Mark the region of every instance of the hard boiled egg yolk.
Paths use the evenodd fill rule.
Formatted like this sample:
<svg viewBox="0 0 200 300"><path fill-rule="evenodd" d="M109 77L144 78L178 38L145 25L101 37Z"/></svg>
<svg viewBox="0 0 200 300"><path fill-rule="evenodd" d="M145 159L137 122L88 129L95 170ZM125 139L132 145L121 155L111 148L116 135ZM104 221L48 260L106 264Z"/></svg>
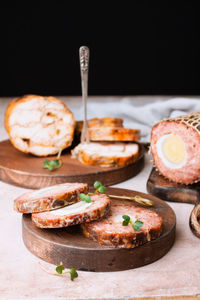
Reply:
<svg viewBox="0 0 200 300"><path fill-rule="evenodd" d="M175 164L181 164L184 162L186 155L185 147L183 142L178 135L168 135L170 136L166 137L162 144L162 147L163 153L167 159L168 160L172 163Z"/></svg>
<svg viewBox="0 0 200 300"><path fill-rule="evenodd" d="M157 153L160 158L164 164L168 167L172 169L177 169L181 167L185 164L186 160L187 152L186 154L185 146L182 140L178 135L174 134L167 134L165 135L164 135L157 141L156 146Z"/></svg>

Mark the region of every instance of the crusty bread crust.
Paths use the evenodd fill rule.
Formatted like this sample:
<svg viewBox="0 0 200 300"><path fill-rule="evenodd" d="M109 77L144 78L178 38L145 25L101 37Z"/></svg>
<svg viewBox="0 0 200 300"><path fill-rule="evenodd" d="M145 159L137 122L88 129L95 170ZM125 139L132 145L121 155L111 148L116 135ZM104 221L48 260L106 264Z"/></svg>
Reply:
<svg viewBox="0 0 200 300"><path fill-rule="evenodd" d="M75 126L75 122L73 114L61 100L55 97L50 96L46 97L35 95L25 95L25 96L18 98L13 99L8 106L5 113L5 127L8 133L10 140L14 147L21 151L25 153L29 153L33 154L37 156L46 156L55 154L59 152L59 150L65 149L71 145L73 138L74 130ZM13 123L11 126L10 121L18 106L19 105L24 104L28 102L34 100L37 102L41 102L46 104L46 106L43 105L38 111L44 110L44 116L47 112L47 117L53 119L52 124L54 121L54 127L56 127L57 122L63 121L57 117L56 113L48 112L48 104L53 103L56 105L59 105L59 108L62 107L62 115L68 116L69 122L63 122L63 126L65 126L68 133L67 137L63 137L62 143L57 136L58 143L50 144L43 142L36 143L29 137L26 138L26 134L22 134L22 137L18 136L17 137L13 135ZM41 120L37 122L42 125L41 131L49 126L49 124L44 123L44 125ZM50 141L52 141L52 137L55 137L56 133L52 133L50 137ZM20 112L19 114L18 119L20 121ZM24 126L25 130L29 127ZM31 114L31 110L27 111ZM47 110L45 110L47 105ZM32 113L32 117L34 117Z"/></svg>

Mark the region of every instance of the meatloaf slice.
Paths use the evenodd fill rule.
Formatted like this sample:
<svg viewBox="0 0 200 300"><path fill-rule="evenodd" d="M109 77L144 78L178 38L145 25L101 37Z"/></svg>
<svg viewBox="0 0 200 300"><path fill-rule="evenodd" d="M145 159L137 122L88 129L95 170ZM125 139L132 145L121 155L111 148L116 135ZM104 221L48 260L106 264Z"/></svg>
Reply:
<svg viewBox="0 0 200 300"><path fill-rule="evenodd" d="M91 141L111 141L122 142L131 141L129 142L138 141L140 138L140 130L138 129L130 129L118 127L113 128L111 127L101 127L97 128L93 127L88 129L89 132L89 136Z"/></svg>
<svg viewBox="0 0 200 300"><path fill-rule="evenodd" d="M95 118L87 120L87 124L88 128L97 127L97 128L102 127L123 127L123 119L119 118L103 117L105 118ZM83 126L83 121L76 121L75 133L78 134L80 134L82 130Z"/></svg>
<svg viewBox="0 0 200 300"><path fill-rule="evenodd" d="M138 156L139 152L139 148L138 144L134 143L90 143L88 144L80 144L72 150L72 157L77 159L81 162L85 164L92 165L97 165L103 167L109 167L116 166L120 167L131 164L131 163L135 162Z"/></svg>
<svg viewBox="0 0 200 300"><path fill-rule="evenodd" d="M159 237L161 233L162 222L162 218L158 214L151 210L131 205L120 204L116 204L111 206L110 215L100 221L96 221L82 225L83 231L86 237L90 238L96 241L101 245L103 245L118 248L133 248L143 244ZM122 225L123 220L122 215L126 215L131 218L132 222L138 220L143 222L142 226L138 232L134 230L131 223L127 226Z"/></svg>
<svg viewBox="0 0 200 300"><path fill-rule="evenodd" d="M75 202L79 201L79 194L88 192L88 185L84 183L65 183L57 185L48 187L34 191L25 193L20 196L14 200L14 208L17 212L24 213L29 213L40 212L54 209L68 205Z"/></svg>
<svg viewBox="0 0 200 300"><path fill-rule="evenodd" d="M32 220L35 226L42 228L60 228L79 224L99 219L108 213L110 206L110 200L108 196L104 194L100 194L96 195L92 195L91 198L92 202L88 203L84 201L80 201L76 203L66 207L59 209L47 212L37 213L32 214Z"/></svg>

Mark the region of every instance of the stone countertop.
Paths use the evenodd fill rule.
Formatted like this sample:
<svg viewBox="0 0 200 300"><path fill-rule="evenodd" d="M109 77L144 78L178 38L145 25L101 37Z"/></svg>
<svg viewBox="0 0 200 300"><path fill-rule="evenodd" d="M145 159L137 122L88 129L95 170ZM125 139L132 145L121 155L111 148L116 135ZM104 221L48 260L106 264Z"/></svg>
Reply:
<svg viewBox="0 0 200 300"><path fill-rule="evenodd" d="M0 267L0 299L15 299L19 300L24 299L47 299L49 300L60 299L125 299L141 297L177 296L186 295L196 295L200 294L200 240L191 233L189 226L189 216L193 206L189 204L172 203L168 203L175 211L177 219L176 239L173 247L163 258L149 265L135 269L118 272L98 273L78 271L79 277L72 282L68 277L61 277L50 275L43 271L38 262L50 270L54 270L55 266L41 261L27 250L22 241L21 215L13 211L13 199L28 190L0 182L0 199L1 203L0 218L0 234L1 238L0 253L1 262ZM118 187L131 189L146 192L146 182L152 166L149 155L147 153L145 167L136 177L116 185ZM4 111L10 99L0 99L0 140L6 139L7 135L3 127ZM75 112L80 105L81 97L61 97L69 106ZM142 103L155 100L155 97L133 97L133 101ZM115 102L120 100L120 97L103 97L102 101L109 99ZM99 100L101 97L94 97L93 101ZM164 100L171 97L163 97Z"/></svg>

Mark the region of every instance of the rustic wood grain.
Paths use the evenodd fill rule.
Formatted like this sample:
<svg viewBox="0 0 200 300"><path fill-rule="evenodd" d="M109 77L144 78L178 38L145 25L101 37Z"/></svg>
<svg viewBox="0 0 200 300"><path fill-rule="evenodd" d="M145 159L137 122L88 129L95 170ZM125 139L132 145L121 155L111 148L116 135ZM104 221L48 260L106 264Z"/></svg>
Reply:
<svg viewBox="0 0 200 300"><path fill-rule="evenodd" d="M179 184L174 182L169 181L168 179L159 174L159 172L154 168L153 168L147 182L147 189L149 193L162 199L168 201L196 204L191 213L189 223L192 231L199 239L200 237L200 203L199 205L200 197L200 182L190 185Z"/></svg>
<svg viewBox="0 0 200 300"><path fill-rule="evenodd" d="M200 199L200 182L195 184L190 185L186 185L177 183L170 181L166 178L159 174L159 172L154 168L153 168L151 173L147 182L147 189L149 193L158 197L164 200L169 201L185 203L189 203L193 204L197 203Z"/></svg>
<svg viewBox="0 0 200 300"><path fill-rule="evenodd" d="M102 181L106 185L112 185L126 180L134 176L140 172L144 166L144 159L145 147L141 144L138 158L136 162L127 166L121 167L101 168L103 167L84 165L77 160L71 158L70 150L66 151L63 151L62 158L63 163L61 167L51 172L47 169L42 169L44 158L22 153L13 147L9 140L0 142L0 179L5 182L22 187L36 189L61 183L68 182L87 182L91 187L95 181L98 180ZM48 159L55 159L57 156L52 156Z"/></svg>
<svg viewBox="0 0 200 300"><path fill-rule="evenodd" d="M113 188L107 188L107 194L124 195L130 196L139 195L154 201L154 207L152 209L158 213L162 217L163 221L162 233L159 238L134 249L121 249L109 248L99 245L94 241L87 238L83 235L79 225L61 229L40 229L34 226L29 215L24 215L22 224L23 230L23 239L26 246L32 253L46 261L58 265L62 260L62 262L66 268L74 267L79 270L93 271L102 272L123 270L136 268L153 262L157 260L167 253L173 245L175 237L175 229L176 219L173 210L163 201L153 196L138 192L129 190ZM112 200L129 204L135 205L133 201Z"/></svg>

